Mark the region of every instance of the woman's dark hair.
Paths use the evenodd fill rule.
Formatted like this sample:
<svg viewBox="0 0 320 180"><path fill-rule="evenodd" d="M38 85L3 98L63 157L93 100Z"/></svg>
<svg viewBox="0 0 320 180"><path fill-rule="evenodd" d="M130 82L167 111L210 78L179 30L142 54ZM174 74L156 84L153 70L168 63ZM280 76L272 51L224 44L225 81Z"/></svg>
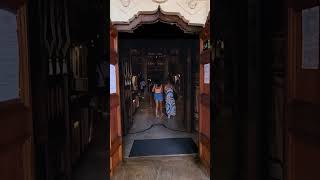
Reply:
<svg viewBox="0 0 320 180"><path fill-rule="evenodd" d="M166 82L169 84L173 84L173 82L171 78L169 77L168 77Z"/></svg>

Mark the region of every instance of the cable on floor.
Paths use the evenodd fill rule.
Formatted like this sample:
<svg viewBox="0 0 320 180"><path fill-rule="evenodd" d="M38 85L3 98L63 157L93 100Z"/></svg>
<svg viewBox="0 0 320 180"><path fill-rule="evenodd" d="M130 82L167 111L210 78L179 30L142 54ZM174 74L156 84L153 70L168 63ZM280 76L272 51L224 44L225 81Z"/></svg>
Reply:
<svg viewBox="0 0 320 180"><path fill-rule="evenodd" d="M127 133L130 134L135 134L145 132L151 129L156 126L163 126L163 127L168 129L172 131L182 132L186 132L188 131L179 130L170 128L165 125L165 124L160 123L158 124L152 124L150 127L143 130L131 133Z"/></svg>

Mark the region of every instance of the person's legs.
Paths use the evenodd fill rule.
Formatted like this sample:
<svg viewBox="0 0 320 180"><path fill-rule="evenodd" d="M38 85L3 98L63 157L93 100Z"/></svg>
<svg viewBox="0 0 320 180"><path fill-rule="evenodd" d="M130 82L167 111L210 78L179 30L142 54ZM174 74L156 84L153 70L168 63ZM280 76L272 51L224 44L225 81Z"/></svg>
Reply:
<svg viewBox="0 0 320 180"><path fill-rule="evenodd" d="M159 105L159 101L156 100L156 108L155 109L156 117L158 117L158 111Z"/></svg>
<svg viewBox="0 0 320 180"><path fill-rule="evenodd" d="M159 104L159 108L160 116L164 115L163 114L163 101L160 101Z"/></svg>

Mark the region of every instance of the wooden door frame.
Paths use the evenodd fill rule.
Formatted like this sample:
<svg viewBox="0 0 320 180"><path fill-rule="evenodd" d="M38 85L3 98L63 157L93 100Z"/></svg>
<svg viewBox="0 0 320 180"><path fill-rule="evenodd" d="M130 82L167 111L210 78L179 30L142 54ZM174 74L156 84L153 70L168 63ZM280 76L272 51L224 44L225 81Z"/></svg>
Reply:
<svg viewBox="0 0 320 180"><path fill-rule="evenodd" d="M302 69L302 25L301 14L302 10L310 7L319 6L319 1L313 0L300 1L294 0L289 0L286 5L287 9L287 35L286 40L287 44L286 71L286 86L285 93L286 91L284 118L284 134L283 132L284 140L284 165L283 172L285 180L292 180L296 179L295 175L296 161L295 157L298 150L301 155L301 142L314 145L317 141L314 137L320 137L320 134L317 128L320 124L319 122L314 121L315 118L320 117L319 110L320 104L314 104L314 102L319 102L319 95L314 91L320 88L319 84L312 84L319 76L319 69L315 70L309 69ZM302 76L309 78L301 79ZM308 91L301 88L306 88L307 87ZM296 120L298 119L303 120L303 121ZM300 149L297 150L298 146ZM311 86L314 87L310 89ZM311 93L307 93L311 91Z"/></svg>
<svg viewBox="0 0 320 180"><path fill-rule="evenodd" d="M110 94L110 145L109 143L110 151L110 173L111 177L114 171L119 165L122 162L123 158L123 154L122 150L123 144L122 137L121 110L120 97L119 70L119 66L118 62L119 58L118 53L118 37L117 30L111 24L110 29L110 64L114 65L116 69L116 84L117 82L116 89L116 93ZM115 125L116 129L112 129L112 128L111 124ZM116 121L114 122L112 124L112 121ZM115 136L114 140L113 136ZM116 112L111 112L114 111Z"/></svg>
<svg viewBox="0 0 320 180"><path fill-rule="evenodd" d="M34 179L34 140L32 112L30 64L29 55L28 25L27 21L28 15L28 9L25 2L21 2L13 1L11 5L16 4L13 6L9 6L9 12L16 15L18 52L19 80L19 96L18 98L0 102L0 115L3 124L0 128L0 148L1 146L0 158L5 161L8 160L7 164L3 162L0 166L0 174L4 176L4 178L15 179ZM13 167L16 169L8 169ZM5 3L0 6L6 5Z"/></svg>
<svg viewBox="0 0 320 180"><path fill-rule="evenodd" d="M166 23L175 24L179 27L186 33L199 34L199 43L202 35L206 36L209 32L209 37L210 37L210 33L207 29L204 34L201 35L200 33L203 29L203 27L192 26L183 21L179 16L162 14L159 10L154 14L144 14L142 12L139 16L134 19L129 23L116 23L118 22L113 23L112 29L110 33L112 37L114 33L121 32L131 32L135 29L141 25L146 23L151 24L156 23L159 21ZM189 116L190 120L186 121L187 125L186 127L189 132L193 131L192 130L192 120L191 122L192 114L191 116L192 110L192 100L190 96L186 98L190 99L184 102L185 106L184 109L189 110L190 114ZM190 74L186 76L190 83L184 82L184 87L188 87L189 91L184 90L184 94L188 94L191 95L191 86L192 88L191 79L192 73L191 70L187 73ZM205 151L210 153L211 149L210 144L210 138L205 138L199 134L199 141L205 142L207 151ZM192 57L190 49L186 48L186 56L188 60L185 68L191 69L191 65ZM210 98L206 97L200 97L205 103L210 105ZM112 98L115 103L119 97L114 96L110 95L110 103ZM118 64L113 60L116 58L110 58L110 64ZM205 166L206 166L208 171L210 170L210 164L204 162ZM118 143L118 146L122 146L122 140L121 137ZM210 22L210 18L209 15L206 24L209 28L208 22ZM115 53L110 50L111 56L115 56ZM110 104L110 108L117 105L118 104ZM200 119L199 117L199 129L200 127ZM114 153L111 149L110 154ZM186 107L187 102L188 102L188 107ZM117 34L115 38L118 38ZM117 92L118 95L121 92ZM198 148L200 150L200 144ZM200 44L200 49L202 47ZM200 57L201 56L195 56ZM210 154L209 157L210 160ZM122 161L122 156L121 159ZM111 173L112 175L112 170Z"/></svg>

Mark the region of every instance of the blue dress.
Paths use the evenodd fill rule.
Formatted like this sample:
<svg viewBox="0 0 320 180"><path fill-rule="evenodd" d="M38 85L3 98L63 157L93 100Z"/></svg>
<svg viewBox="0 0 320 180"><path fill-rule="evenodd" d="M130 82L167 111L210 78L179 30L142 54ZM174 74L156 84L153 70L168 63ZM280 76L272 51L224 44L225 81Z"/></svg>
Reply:
<svg viewBox="0 0 320 180"><path fill-rule="evenodd" d="M168 117L173 116L177 115L176 114L176 108L174 96L173 90L170 86L168 89L167 87L166 94L166 112L168 116Z"/></svg>

